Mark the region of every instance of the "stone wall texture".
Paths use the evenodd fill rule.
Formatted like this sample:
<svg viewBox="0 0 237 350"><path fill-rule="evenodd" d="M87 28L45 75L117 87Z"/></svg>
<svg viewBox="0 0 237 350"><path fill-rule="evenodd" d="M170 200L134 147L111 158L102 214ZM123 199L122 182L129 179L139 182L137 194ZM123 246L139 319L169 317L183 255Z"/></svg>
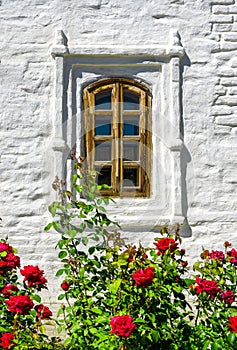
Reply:
<svg viewBox="0 0 237 350"><path fill-rule="evenodd" d="M11 244L18 248L19 254L22 258L22 265L27 263L36 264L45 269L49 282L50 292L44 295L48 302L54 302L58 289L54 276L58 266L55 245L58 237L53 233L46 233L43 228L51 220L46 208L52 199L51 184L54 178L54 157L50 147L54 125L53 120L55 97L55 62L50 52L55 40L55 33L58 28L63 30L72 46L89 45L114 46L167 45L170 29L178 30L185 55L182 61L181 98L181 112L182 118L181 129L184 146L183 156L186 166L182 171L182 185L186 192L186 199L183 205L184 215L187 219L189 230L189 237L184 238L184 246L192 261L198 257L202 246L214 249L220 248L226 239L236 245L237 217L237 32L237 0L125 0L2 0L0 7L0 106L0 215L2 219L1 236L8 235ZM129 240L135 242L141 238L148 244L152 244L154 233L127 232L125 226L124 231ZM169 95L165 99L169 104Z"/></svg>

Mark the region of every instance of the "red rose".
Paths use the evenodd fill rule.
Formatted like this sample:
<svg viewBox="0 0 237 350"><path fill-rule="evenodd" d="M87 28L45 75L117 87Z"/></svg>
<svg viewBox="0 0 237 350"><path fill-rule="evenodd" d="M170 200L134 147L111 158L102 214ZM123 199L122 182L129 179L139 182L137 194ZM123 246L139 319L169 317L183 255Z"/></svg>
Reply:
<svg viewBox="0 0 237 350"><path fill-rule="evenodd" d="M209 258L212 259L216 259L220 261L223 261L224 259L224 253L221 251L214 251L212 250L209 254Z"/></svg>
<svg viewBox="0 0 237 350"><path fill-rule="evenodd" d="M61 284L61 288L65 291L67 291L69 289L70 285L67 281L65 281Z"/></svg>
<svg viewBox="0 0 237 350"><path fill-rule="evenodd" d="M34 307L32 299L27 295L26 296L22 295L18 295L16 296L11 296L6 302L8 305L8 310L11 312L22 314L28 314L29 310L30 310Z"/></svg>
<svg viewBox="0 0 237 350"><path fill-rule="evenodd" d="M13 292L17 292L19 291L18 287L13 284L9 284L5 285L1 292L4 296L8 298L13 294L15 293Z"/></svg>
<svg viewBox="0 0 237 350"><path fill-rule="evenodd" d="M43 287L44 287L47 282L47 280L44 276L43 278L44 271L39 269L39 267L37 266L27 265L29 266L25 266L23 270L20 270L21 273L24 277L25 275L24 282L28 281L28 287L36 286L37 285Z"/></svg>
<svg viewBox="0 0 237 350"><path fill-rule="evenodd" d="M20 267L20 258L14 254L10 252L10 253L7 254L3 259L6 263L7 261L8 266L14 269L16 269L16 267Z"/></svg>
<svg viewBox="0 0 237 350"><path fill-rule="evenodd" d="M186 267L188 265L188 261L184 261L181 263L182 267Z"/></svg>
<svg viewBox="0 0 237 350"><path fill-rule="evenodd" d="M224 241L224 246L227 247L231 247L232 244L227 241L225 243Z"/></svg>
<svg viewBox="0 0 237 350"><path fill-rule="evenodd" d="M0 337L1 342L0 344L3 349L5 350L10 349L11 344L12 344L14 337L14 335L13 334L9 332L10 333L6 333L2 334L1 339Z"/></svg>
<svg viewBox="0 0 237 350"><path fill-rule="evenodd" d="M114 316L114 317L110 319L110 324L112 328L111 332L109 333L113 334L116 334L117 336L124 337L129 337L136 326L133 322L133 318L132 317L128 315L123 315L125 316Z"/></svg>
<svg viewBox="0 0 237 350"><path fill-rule="evenodd" d="M235 264L233 265L237 265L237 251L233 248L232 247L231 251L227 251L227 255L228 255L230 259L230 263Z"/></svg>
<svg viewBox="0 0 237 350"><path fill-rule="evenodd" d="M6 272L10 270L11 270L11 268L8 263L4 261L0 261L0 273L1 275L5 275Z"/></svg>
<svg viewBox="0 0 237 350"><path fill-rule="evenodd" d="M51 317L52 316L52 312L51 311L48 307L42 304L38 304L40 305L35 306L35 310L37 311L37 317L41 319L47 319Z"/></svg>
<svg viewBox="0 0 237 350"><path fill-rule="evenodd" d="M180 249L180 252L181 256L185 255L185 251L186 253L185 249Z"/></svg>
<svg viewBox="0 0 237 350"><path fill-rule="evenodd" d="M237 332L237 316L231 316L230 315L229 320L230 324L229 322L228 326L232 332Z"/></svg>
<svg viewBox="0 0 237 350"><path fill-rule="evenodd" d="M154 273L154 267L150 267L150 266L143 270L137 270L134 274L133 272L132 278L134 279L136 287L137 286L142 286L140 287L145 288L147 287L153 282L155 274Z"/></svg>
<svg viewBox="0 0 237 350"><path fill-rule="evenodd" d="M177 249L178 245L173 238L163 238L154 243L158 252L158 254L164 254L168 249L170 252L174 252Z"/></svg>
<svg viewBox="0 0 237 350"><path fill-rule="evenodd" d="M20 267L20 258L13 253L11 252L7 252L7 255L3 257L1 257L0 266L0 274L4 274L8 271L12 269L17 269L15 268ZM8 246L7 244L4 244L4 246ZM0 244L3 245L3 243ZM10 248L8 249L12 248L9 246ZM2 248L3 250L3 247ZM6 248L7 250L7 247Z"/></svg>
<svg viewBox="0 0 237 350"><path fill-rule="evenodd" d="M231 304L235 301L235 295L232 291L228 290L226 292L222 292L221 297L222 298L224 302Z"/></svg>
<svg viewBox="0 0 237 350"><path fill-rule="evenodd" d="M216 281L207 280L203 280L196 276L196 284L197 282L198 286L196 286L196 293L199 294L203 292L204 291L213 298L215 297L220 290Z"/></svg>
<svg viewBox="0 0 237 350"><path fill-rule="evenodd" d="M0 242L0 252L6 251L8 253L12 252L12 247L8 244L4 242ZM8 334L7 332L6 334Z"/></svg>

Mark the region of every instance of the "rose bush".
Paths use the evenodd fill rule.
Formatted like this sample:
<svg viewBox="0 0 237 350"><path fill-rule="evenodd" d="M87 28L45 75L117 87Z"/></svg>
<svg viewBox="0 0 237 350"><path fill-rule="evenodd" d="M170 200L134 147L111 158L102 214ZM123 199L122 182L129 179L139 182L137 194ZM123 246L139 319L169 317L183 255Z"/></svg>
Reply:
<svg viewBox="0 0 237 350"><path fill-rule="evenodd" d="M48 307L40 303L41 297L35 293L46 286L46 280L43 276L44 272L37 266L24 266L21 273L25 278L22 284L19 280L19 274L17 270L20 268L20 259L16 254L17 251L4 240L0 240L0 245L0 349L8 350L9 349L19 350L28 349L63 349L58 339L48 337L45 333L45 328L42 320L50 319L52 313Z"/></svg>
<svg viewBox="0 0 237 350"><path fill-rule="evenodd" d="M146 248L141 245L126 245L117 230L111 231L110 226L116 224L108 219L103 204L108 204L110 199L98 196L102 187L95 184L95 174L84 172L82 160L75 160L72 191L65 189L65 183L56 178L53 187L59 194L59 201L51 204L49 209L55 221L46 226L46 231L53 227L61 236L58 245L62 267L57 273L57 277L63 278L59 300L63 303L58 315L58 331L64 330L68 333L64 345L66 349L131 350L151 350L155 349L184 350L230 350L237 349L237 310L235 305L237 280L236 275L237 252L228 241L224 242L224 250L203 250L200 261L196 262L193 267L195 275L189 270L185 252L181 245L178 225L172 229L162 228L159 236L154 243L155 248Z"/></svg>

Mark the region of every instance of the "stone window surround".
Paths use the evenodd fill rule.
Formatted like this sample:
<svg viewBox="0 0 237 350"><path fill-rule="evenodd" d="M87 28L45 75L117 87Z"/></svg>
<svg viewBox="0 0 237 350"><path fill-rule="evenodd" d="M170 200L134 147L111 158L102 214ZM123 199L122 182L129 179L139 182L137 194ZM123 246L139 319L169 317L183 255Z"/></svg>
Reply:
<svg viewBox="0 0 237 350"><path fill-rule="evenodd" d="M181 156L183 144L180 128L181 120L181 60L185 53L184 49L181 44L178 32L171 30L167 46L152 45L148 46L116 45L96 45L86 46L76 45L68 46L68 41L63 31L59 28L56 32L55 44L51 47L51 54L55 61L55 82L52 147L54 154L54 173L60 178L65 178L65 167L68 182L70 182L71 170L71 163L68 159L69 150L76 144L77 148L77 153L81 154L83 146L79 135L83 135L83 128L82 95L84 87L99 79L111 77L111 71L118 77L129 77L147 85L152 90L152 137L153 151L151 187L151 198L122 198L116 199L116 203L109 210L115 219L127 230L150 230L169 223L182 223L186 220L182 207L182 185ZM76 107L73 107L72 95L74 95ZM77 129L78 135L73 135L73 129ZM65 119L65 109L67 115Z"/></svg>

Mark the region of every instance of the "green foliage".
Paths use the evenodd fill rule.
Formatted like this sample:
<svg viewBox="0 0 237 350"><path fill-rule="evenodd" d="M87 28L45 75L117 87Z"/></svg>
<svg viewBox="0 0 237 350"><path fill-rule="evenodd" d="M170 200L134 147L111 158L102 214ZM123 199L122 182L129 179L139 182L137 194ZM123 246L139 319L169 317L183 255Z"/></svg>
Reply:
<svg viewBox="0 0 237 350"><path fill-rule="evenodd" d="M195 263L194 270L199 273L192 278L188 277L187 263L184 259L185 250L180 248L181 242L178 225L172 230L166 227L162 228L160 235L154 242L154 248L145 248L141 244L137 247L125 244L116 230L111 233L111 225L117 225L107 217L105 206L111 201L99 195L102 187L95 184L95 173L88 173L83 168L82 160L75 159L75 170L71 192L65 189L65 184L56 179L54 187L59 193L60 201L52 204L49 209L55 220L46 227L47 230L52 227L62 235L58 242L59 256L63 266L56 275L64 278L62 285L63 292L59 297L63 302L58 315L58 330L68 332L64 345L69 350L78 349L121 350L166 349L175 350L224 349L228 350L237 349L237 340L234 331L228 325L230 316L237 314L236 309L224 293L236 292L236 264L231 261L230 253L225 250L223 260L211 257L209 253L203 252L201 261ZM127 324L120 327L119 323L122 319ZM191 298L191 303L187 302Z"/></svg>

